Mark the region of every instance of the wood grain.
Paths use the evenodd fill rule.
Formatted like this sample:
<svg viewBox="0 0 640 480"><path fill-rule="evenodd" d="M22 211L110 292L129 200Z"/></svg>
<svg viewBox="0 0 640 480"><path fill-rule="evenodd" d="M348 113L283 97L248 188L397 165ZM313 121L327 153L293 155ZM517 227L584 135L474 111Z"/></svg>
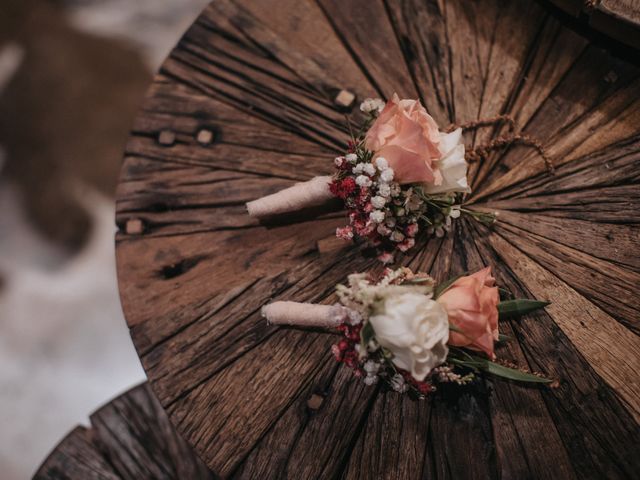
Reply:
<svg viewBox="0 0 640 480"><path fill-rule="evenodd" d="M216 0L197 19L166 60L149 91L126 146L117 203L117 263L122 304L134 342L153 389L176 428L219 478L586 478L635 478L640 466L634 447L640 443L640 386L637 381L640 304L635 292L640 281L640 188L640 69L580 36L534 1L409 0L287 1ZM441 126L501 114L513 115L525 132L541 140L558 169L549 177L538 154L519 146L499 151L470 169L474 192L466 200L469 209L500 212L498 224L488 228L464 218L443 238L423 236L397 263L430 273L439 280L491 264L501 285L521 297L551 298L555 304L543 312L500 323L500 330L512 339L497 348L500 357L556 378L557 388L533 387L487 378L455 395L444 391L421 403L363 384L330 357L330 335L268 326L260 316L261 305L274 299L334 303L333 286L355 271L382 268L361 246L346 247L328 239L347 220L339 210L308 212L272 223L261 223L245 215L244 202L317 175L331 173L331 157L344 151L349 136L344 116L351 108L334 100L344 90L356 96L355 105L367 95L419 96ZM506 131L499 126L465 134L467 145L486 143ZM135 472L134 464L124 463L119 468ZM352 118L357 124L360 113L353 107Z"/></svg>
<svg viewBox="0 0 640 480"><path fill-rule="evenodd" d="M151 392L148 384L143 384L121 395L92 414L90 427L76 427L56 446L34 475L35 480L65 479L74 480L100 479L105 480L182 479L211 480L215 478L184 440L176 433L163 409Z"/></svg>
<svg viewBox="0 0 640 480"><path fill-rule="evenodd" d="M580 22L595 30L636 49L640 49L640 5L634 0L600 0L592 2L586 2L582 0L551 0L551 3L573 17L578 17Z"/></svg>

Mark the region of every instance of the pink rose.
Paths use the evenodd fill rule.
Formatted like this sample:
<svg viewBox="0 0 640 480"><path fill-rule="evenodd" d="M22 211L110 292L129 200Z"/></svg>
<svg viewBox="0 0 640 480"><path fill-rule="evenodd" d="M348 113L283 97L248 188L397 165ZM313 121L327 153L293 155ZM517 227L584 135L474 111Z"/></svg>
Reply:
<svg viewBox="0 0 640 480"><path fill-rule="evenodd" d="M402 184L413 183L426 183L438 185L442 183L442 174L433 163L441 158L440 143L440 133L435 121L421 104L419 100L400 99L395 93L368 131L365 138L365 145L367 149L375 152L375 158L384 157L394 172L396 181Z"/></svg>
<svg viewBox="0 0 640 480"><path fill-rule="evenodd" d="M498 314L497 305L499 301L498 289L495 285L495 280L491 273L491 267L487 267L471 275L458 278L437 300L447 311L450 324L456 327L457 331L451 330L448 344L454 346L465 347L472 350L485 352L491 359L495 358L494 349L494 342L498 340Z"/></svg>

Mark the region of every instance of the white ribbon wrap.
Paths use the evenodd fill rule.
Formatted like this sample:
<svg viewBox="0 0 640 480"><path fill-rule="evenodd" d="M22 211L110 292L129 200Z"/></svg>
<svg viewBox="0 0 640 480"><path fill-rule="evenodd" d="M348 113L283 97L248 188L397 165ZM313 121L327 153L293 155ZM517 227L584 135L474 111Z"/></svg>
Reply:
<svg viewBox="0 0 640 480"><path fill-rule="evenodd" d="M277 325L293 325L303 327L309 327L332 328L339 326L348 315L349 309L340 305L324 305L286 301L279 301L264 306L262 309L262 316L266 318L269 323Z"/></svg>
<svg viewBox="0 0 640 480"><path fill-rule="evenodd" d="M311 207L321 205L334 197L329 189L329 185L332 180L332 176L318 176L306 182L298 183L293 186L267 196L251 201L246 204L247 209L250 216L259 218L286 213L294 212L307 207Z"/></svg>

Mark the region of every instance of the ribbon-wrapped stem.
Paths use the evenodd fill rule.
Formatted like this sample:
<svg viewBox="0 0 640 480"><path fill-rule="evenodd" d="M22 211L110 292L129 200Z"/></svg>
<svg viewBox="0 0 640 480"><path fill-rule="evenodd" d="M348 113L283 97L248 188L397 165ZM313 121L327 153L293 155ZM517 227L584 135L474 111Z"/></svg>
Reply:
<svg viewBox="0 0 640 480"><path fill-rule="evenodd" d="M287 301L279 301L264 306L262 309L262 314L270 324L331 329L339 326L350 311L346 307L339 305L325 305Z"/></svg>
<svg viewBox="0 0 640 480"><path fill-rule="evenodd" d="M332 178L331 176L318 176L306 182L298 183L293 186L270 195L248 202L246 205L249 215L253 217L261 218L288 213L295 212L308 207L313 207L322 205L334 198L329 188Z"/></svg>

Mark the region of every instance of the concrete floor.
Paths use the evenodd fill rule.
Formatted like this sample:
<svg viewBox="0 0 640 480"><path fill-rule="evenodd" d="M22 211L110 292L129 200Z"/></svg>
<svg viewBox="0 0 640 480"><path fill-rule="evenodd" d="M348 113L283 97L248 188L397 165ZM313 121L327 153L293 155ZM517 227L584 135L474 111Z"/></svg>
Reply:
<svg viewBox="0 0 640 480"><path fill-rule="evenodd" d="M113 236L115 231L113 201L84 186L76 194L93 219L93 227L88 243L71 258L39 236L26 217L20 192L0 176L0 471L2 480L27 479L58 441L75 425L87 422L88 414L117 394L145 378L130 340L119 305L115 272ZM73 25L88 31L127 40L144 54L150 69L155 70L168 51L208 0L67 0ZM0 91L7 82L20 59L20 47L14 45L4 61L0 51ZM0 145L0 173L3 154Z"/></svg>

